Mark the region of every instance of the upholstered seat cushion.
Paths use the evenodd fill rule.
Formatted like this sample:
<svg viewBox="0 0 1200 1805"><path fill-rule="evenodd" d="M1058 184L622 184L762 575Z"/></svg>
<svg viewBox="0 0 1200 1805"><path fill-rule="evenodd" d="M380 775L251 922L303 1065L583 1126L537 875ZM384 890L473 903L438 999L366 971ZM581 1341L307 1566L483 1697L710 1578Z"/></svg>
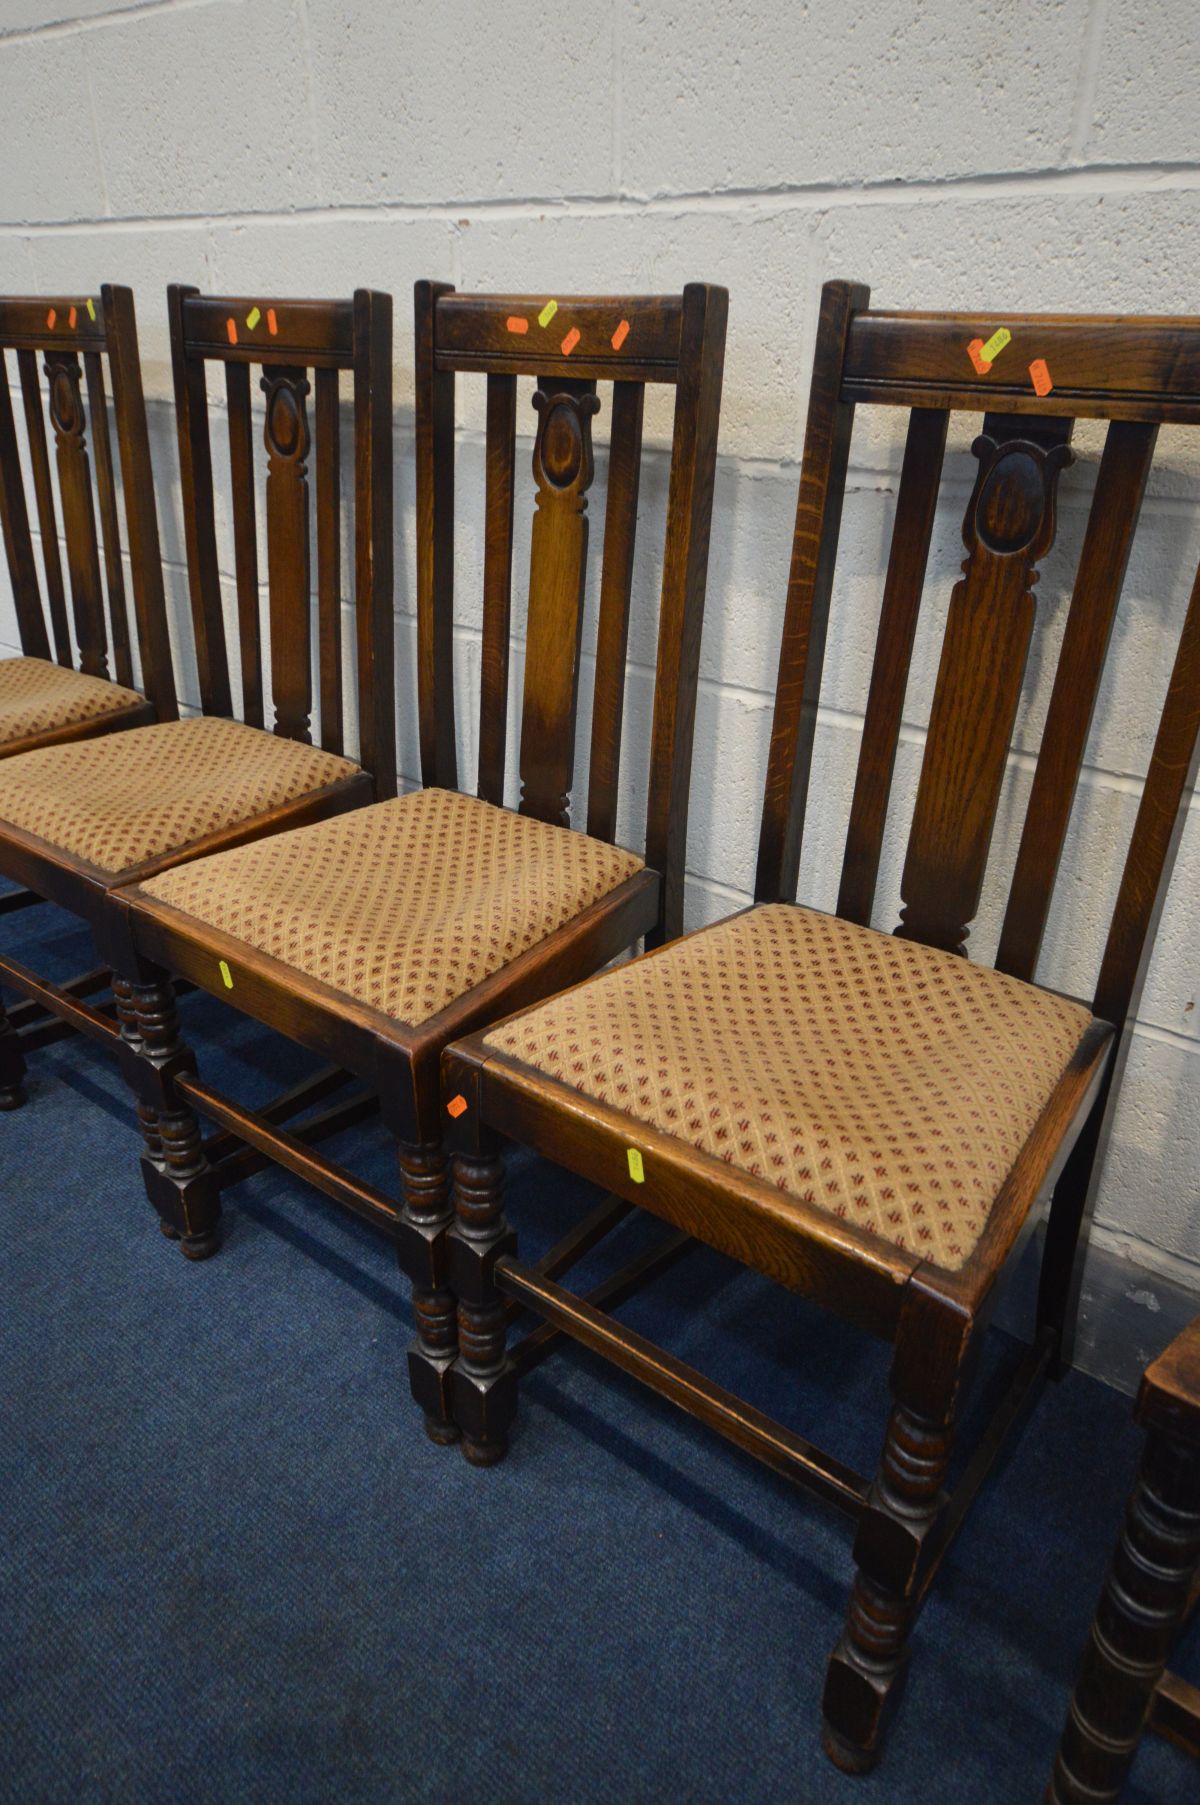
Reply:
<svg viewBox="0 0 1200 1805"><path fill-rule="evenodd" d="M117 734L34 751L0 761L0 823L20 827L112 875L183 848L216 831L237 825L353 774L358 768L343 758L222 718L204 717L154 725Z"/></svg>
<svg viewBox="0 0 1200 1805"><path fill-rule="evenodd" d="M135 691L109 681L76 672L43 659L27 657L14 657L0 660L0 748L144 704L144 697Z"/></svg>
<svg viewBox="0 0 1200 1805"><path fill-rule="evenodd" d="M430 788L178 868L140 885L138 889L407 1025L419 1024L536 944L644 867L642 860L618 847L452 792Z"/></svg>
<svg viewBox="0 0 1200 1805"><path fill-rule="evenodd" d="M1001 1185L1092 1019L1085 1008L960 958L794 906L757 907L581 985L488 1034L485 1042L583 1093L949 1270L961 1268L978 1240Z"/></svg>

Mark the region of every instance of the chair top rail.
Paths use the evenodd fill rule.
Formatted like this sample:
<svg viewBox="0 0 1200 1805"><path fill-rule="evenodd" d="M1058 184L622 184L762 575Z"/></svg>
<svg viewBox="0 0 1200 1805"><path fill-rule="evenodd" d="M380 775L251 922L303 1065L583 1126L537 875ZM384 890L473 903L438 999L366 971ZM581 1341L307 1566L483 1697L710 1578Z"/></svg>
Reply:
<svg viewBox="0 0 1200 1805"><path fill-rule="evenodd" d="M1200 422L1200 317L1028 314L946 314L869 311L855 315L848 334L840 391L844 401L962 410L1185 423Z"/></svg>
<svg viewBox="0 0 1200 1805"><path fill-rule="evenodd" d="M583 379L674 383L678 377L684 304L683 295L618 297L464 294L440 294L435 306L434 365L440 371L484 372Z"/></svg>
<svg viewBox="0 0 1200 1805"><path fill-rule="evenodd" d="M281 299L267 296L217 297L185 293L182 310L184 355L188 357L222 362L277 363L317 367L351 368L354 360L354 306L352 300Z"/></svg>

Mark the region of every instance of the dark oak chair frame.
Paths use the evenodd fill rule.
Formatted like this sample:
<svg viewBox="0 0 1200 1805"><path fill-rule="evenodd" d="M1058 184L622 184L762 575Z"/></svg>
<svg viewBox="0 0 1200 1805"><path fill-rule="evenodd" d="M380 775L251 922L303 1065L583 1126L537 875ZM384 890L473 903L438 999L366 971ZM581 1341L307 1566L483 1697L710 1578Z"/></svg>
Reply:
<svg viewBox="0 0 1200 1805"><path fill-rule="evenodd" d="M129 925L153 986L138 998L164 998L166 969L222 996L217 959L238 962L234 1006L360 1075L379 1095L383 1120L399 1142L401 1203L314 1152L310 1144L202 1083L176 1034L147 1033L149 1002L139 1003L151 1101L163 1119L187 1123L188 1165L149 1140L144 1162L159 1209L193 1235L215 1236L224 1174L203 1162L191 1107L378 1228L392 1240L412 1288L418 1339L409 1354L410 1379L432 1440L454 1439L444 1384L457 1349L454 1305L445 1284L444 1246L451 1219L439 1089L440 1053L453 1037L588 974L641 939L670 936L680 927L688 788L727 311L726 291L696 283L676 297L560 299L552 331L536 325L545 298L457 294L447 285L422 281L416 287L418 676L422 775L426 785L458 788L452 661L455 378L460 370L487 376L486 513L478 795L497 806L503 797L509 658L518 376L535 376L534 510L519 764L522 814L567 827L574 755L587 539L586 495L593 476L591 429L598 380L611 380L613 400L587 815L588 834L614 841L622 715L646 385L660 382L676 388L651 750L646 867L418 1027L405 1026L135 890ZM174 1196L163 1194L163 1155Z"/></svg>
<svg viewBox="0 0 1200 1805"><path fill-rule="evenodd" d="M107 358L130 558L133 613L144 700L100 716L0 745L0 759L52 745L177 718L134 300L130 288L105 284L94 297L0 297L0 516L22 653L134 690L135 678L104 367ZM39 999L29 996L6 1016L0 1003L0 1036L5 1021L20 1052L31 1051L72 1031L51 1017ZM29 454L29 467L41 544L45 594L39 580L5 354L15 351ZM53 431L67 570L64 576L46 427L47 411ZM12 914L45 900L31 888L19 888L0 895L0 914ZM98 968L70 981L71 993L85 996L108 988L108 969ZM19 1103L19 1065L14 1086L0 1050L0 1109ZM44 398L37 367L40 354L49 389Z"/></svg>
<svg viewBox="0 0 1200 1805"><path fill-rule="evenodd" d="M824 1695L826 1750L840 1766L862 1771L878 1758L887 1710L898 1698L912 1622L983 1478L1044 1374L1058 1369L1069 1319L1073 1263L1120 1059L1194 776L1200 711L1200 576L1193 590L1093 999L1093 1023L1002 1187L977 1248L959 1272L945 1271L660 1133L469 1037L445 1054L443 1094L466 1104L450 1127L457 1223L449 1239L450 1281L460 1301L460 1349L450 1392L467 1451L499 1457L513 1416L517 1380L566 1332L855 1519L857 1572L846 1630L832 1658ZM854 407L861 401L912 410L836 914L869 926L950 410L984 411L977 480L964 518L965 574L951 602L903 877L901 935L961 954L977 909L1034 620L1033 583L1054 534L1055 490L1077 416L1110 423L995 963L1004 972L1032 982L1103 665L1159 422L1200 423L1200 320L1008 316L1013 351L985 373L973 374L967 346L989 338L996 322L964 315L870 313L867 288L836 281L823 290L760 838L756 902L787 902L795 896ZM869 1481L614 1320L609 1313L634 1285L680 1256L694 1236L894 1343L891 1411L879 1472ZM615 1194L577 1232L590 1245L635 1204L664 1218L676 1232L583 1299L517 1258L502 1199L504 1139L520 1141ZM1035 1340L952 1496L944 1492L953 1428L995 1295L1036 1224L1035 1202L1051 1190ZM544 1319L506 1356L506 1323L519 1306ZM1040 399L1024 371L1031 357L1047 360L1054 388ZM626 1153L633 1136L644 1158L644 1183L630 1175Z"/></svg>
<svg viewBox="0 0 1200 1805"><path fill-rule="evenodd" d="M1145 1370L1134 1413L1147 1432L1138 1475L1106 1576L1043 1805L1098 1805L1117 1799L1145 1728L1151 1728L1200 1761L1200 1689L1166 1667L1173 1645L1200 1600L1200 1316Z"/></svg>
<svg viewBox="0 0 1200 1805"><path fill-rule="evenodd" d="M260 636L250 365L261 365L266 408L268 584L274 733L311 743L309 452L315 442L315 537L321 743L329 752L343 753L341 604L339 372L353 373L355 429L355 598L361 771L120 874L122 886L182 862L395 794L392 520L391 297L366 289L343 301L203 297L192 286L172 285L168 297L191 602L203 713L228 717L234 714L220 585L205 363L222 363L226 379L243 717L250 726L265 726ZM0 824L0 871L87 921L105 964L80 985L56 986L10 958L0 958L0 977L65 1025L115 1049L137 1094L144 1134L167 1153L147 1168L149 1181L175 1194L167 1177L198 1156L167 1111L159 1122L153 1058L142 1049L159 1047L177 1032L174 988L145 984L134 994L128 976L143 972L131 943L121 886L91 865L21 829ZM23 1047L0 1017L0 1092L19 1102ZM330 1073L274 1102L283 1119L347 1083L346 1073ZM215 1169L227 1159L244 1171L247 1149L219 1136L206 1150ZM358 1102L327 1111L326 1133L362 1113ZM98 1008L84 998L112 977L112 1002ZM309 368L315 379L315 434L308 423ZM138 488L143 509L154 519L149 476ZM200 1258L208 1250L203 1238L185 1239L185 1252Z"/></svg>

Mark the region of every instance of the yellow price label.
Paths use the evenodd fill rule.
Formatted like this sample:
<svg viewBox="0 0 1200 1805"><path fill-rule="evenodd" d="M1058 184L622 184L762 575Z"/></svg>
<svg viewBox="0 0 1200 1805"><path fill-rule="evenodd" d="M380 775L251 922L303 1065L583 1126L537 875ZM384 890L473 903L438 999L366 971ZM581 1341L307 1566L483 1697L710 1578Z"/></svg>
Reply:
<svg viewBox="0 0 1200 1805"><path fill-rule="evenodd" d="M219 970L225 987L229 989L233 989L233 980L229 966L225 960L219 961Z"/></svg>
<svg viewBox="0 0 1200 1805"><path fill-rule="evenodd" d="M248 329L254 330L262 317L259 307L255 305L246 317L246 325Z"/></svg>
<svg viewBox="0 0 1200 1805"><path fill-rule="evenodd" d="M644 1183L645 1179L643 1161L641 1153L638 1149L631 1148L627 1150L627 1159L629 1174L633 1181L637 1183Z"/></svg>
<svg viewBox="0 0 1200 1805"><path fill-rule="evenodd" d="M539 325L544 328L548 326L558 310L557 300L551 298L543 307L537 316Z"/></svg>
<svg viewBox="0 0 1200 1805"><path fill-rule="evenodd" d="M984 361L991 362L1011 341L1011 332L1006 328L1000 327L983 346L980 354Z"/></svg>

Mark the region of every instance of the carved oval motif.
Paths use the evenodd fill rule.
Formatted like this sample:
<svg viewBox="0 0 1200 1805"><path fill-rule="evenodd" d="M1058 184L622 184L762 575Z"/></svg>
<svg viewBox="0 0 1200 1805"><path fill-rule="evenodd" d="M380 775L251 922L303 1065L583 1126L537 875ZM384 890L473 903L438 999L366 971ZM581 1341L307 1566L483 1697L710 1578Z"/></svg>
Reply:
<svg viewBox="0 0 1200 1805"><path fill-rule="evenodd" d="M541 460L547 479L558 488L569 487L579 476L584 458L584 443L578 411L570 401L561 401L552 406L542 423L543 435L541 451Z"/></svg>
<svg viewBox="0 0 1200 1805"><path fill-rule="evenodd" d="M996 554L1009 554L1022 550L1033 540L1041 524L1046 503L1045 476L1042 461L1028 449L1019 446L1000 454L982 485L976 508L976 530L981 541Z"/></svg>
<svg viewBox="0 0 1200 1805"><path fill-rule="evenodd" d="M52 368L50 379L50 415L55 428L61 433L71 433L79 430L82 424L77 375L73 379L72 374L66 367L59 365Z"/></svg>
<svg viewBox="0 0 1200 1805"><path fill-rule="evenodd" d="M269 447L278 457L291 459L303 454L307 444L306 422L301 402L292 384L280 381L273 387L268 399L266 427Z"/></svg>

